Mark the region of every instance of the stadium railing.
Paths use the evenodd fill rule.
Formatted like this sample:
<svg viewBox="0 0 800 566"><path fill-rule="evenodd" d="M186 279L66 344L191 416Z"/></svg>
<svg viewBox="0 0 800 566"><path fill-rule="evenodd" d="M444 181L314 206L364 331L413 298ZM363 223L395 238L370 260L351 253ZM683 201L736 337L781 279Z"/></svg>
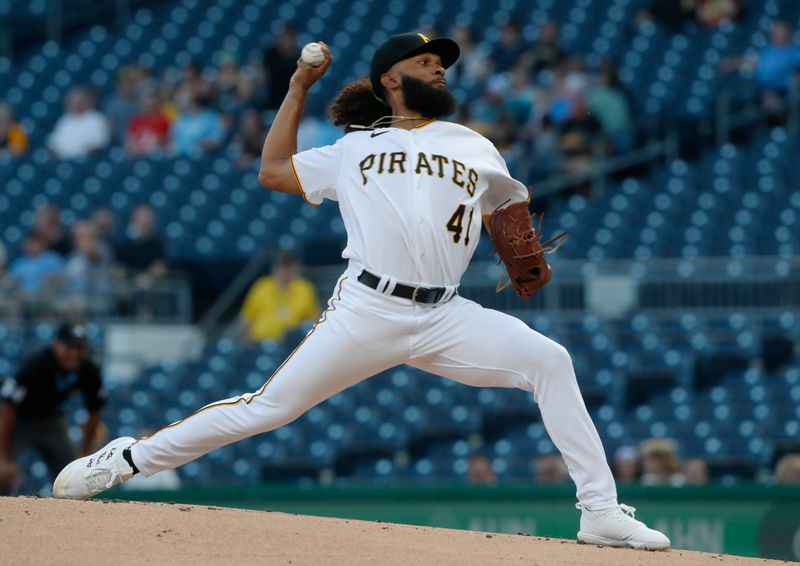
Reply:
<svg viewBox="0 0 800 566"><path fill-rule="evenodd" d="M604 194L607 181L611 175L639 166L646 165L661 161L666 164L670 163L678 156L678 141L675 132L667 131L663 139L651 142L644 146L616 156L608 157L602 144L594 144L592 154L592 161L593 165L590 171L578 173L558 173L534 184L534 191L537 198L559 193L588 184L594 197L599 197ZM520 172L520 178L530 178L529 172Z"/></svg>
<svg viewBox="0 0 800 566"><path fill-rule="evenodd" d="M40 322L55 321L65 317L78 317L97 323L144 321L151 323L188 323L192 321L192 291L190 282L183 276L173 276L143 285L132 279L114 279L102 288L88 288L74 291L57 285L35 293L26 293L11 290L0 302L0 320L11 322L35 321Z"/></svg>
<svg viewBox="0 0 800 566"><path fill-rule="evenodd" d="M646 261L624 260L604 260L602 264L578 260L553 260L554 270L557 274L546 288L528 301L524 301L511 291L496 292L496 283L504 271L503 267L491 262L474 262L462 278L460 294L485 306L513 313L541 311L558 318L579 318L597 312L610 318L619 318L633 311L653 317L673 317L688 312L707 317L727 317L736 311L755 319L772 318L787 310L800 308L800 259L776 257L724 258L699 258L694 261L680 259L654 258ZM336 266L306 268L306 274L317 286L323 297L332 287L344 267ZM605 283L611 283L616 293L630 296L609 297L603 291ZM598 293L602 300L594 300Z"/></svg>
<svg viewBox="0 0 800 566"><path fill-rule="evenodd" d="M734 105L740 94L739 89L728 87L721 90L716 100L715 107L715 142L717 146L721 146L729 142L735 130L756 124L763 123L771 116L771 112L761 106L756 96L752 96L744 107L737 110ZM791 84L791 88L787 96L785 108L787 129L791 133L796 135L800 129L800 80L796 79Z"/></svg>

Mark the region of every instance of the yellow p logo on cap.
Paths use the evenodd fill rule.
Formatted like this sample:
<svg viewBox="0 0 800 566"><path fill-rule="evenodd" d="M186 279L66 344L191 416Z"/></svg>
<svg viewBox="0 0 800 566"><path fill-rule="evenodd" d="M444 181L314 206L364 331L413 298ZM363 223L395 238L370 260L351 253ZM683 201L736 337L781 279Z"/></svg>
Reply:
<svg viewBox="0 0 800 566"><path fill-rule="evenodd" d="M426 43L427 43L430 41L428 37L427 37L421 33L417 33L418 36Z"/></svg>

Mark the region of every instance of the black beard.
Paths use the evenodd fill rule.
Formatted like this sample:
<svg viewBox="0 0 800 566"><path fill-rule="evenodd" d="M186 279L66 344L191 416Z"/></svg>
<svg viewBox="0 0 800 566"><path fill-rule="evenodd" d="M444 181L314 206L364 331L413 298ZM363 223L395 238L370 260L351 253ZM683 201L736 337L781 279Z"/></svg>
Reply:
<svg viewBox="0 0 800 566"><path fill-rule="evenodd" d="M401 87L407 109L418 112L425 118L439 118L450 115L455 111L456 103L453 96L446 87L435 87L421 80L408 76L402 76Z"/></svg>

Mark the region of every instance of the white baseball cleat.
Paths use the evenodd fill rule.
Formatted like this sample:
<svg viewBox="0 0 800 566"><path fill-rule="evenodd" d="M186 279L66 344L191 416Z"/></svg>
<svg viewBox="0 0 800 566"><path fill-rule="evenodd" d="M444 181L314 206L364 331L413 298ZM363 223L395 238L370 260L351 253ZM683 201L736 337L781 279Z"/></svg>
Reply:
<svg viewBox="0 0 800 566"><path fill-rule="evenodd" d="M123 457L123 451L134 443L135 439L131 437L122 437L112 441L96 453L73 461L60 472L53 485L53 494L55 498L88 499L129 479L133 476L133 470Z"/></svg>
<svg viewBox="0 0 800 566"><path fill-rule="evenodd" d="M599 511L590 511L578 503L575 508L581 509L580 530L577 535L578 541L584 543L616 547L626 547L635 549L654 550L665 550L670 548L670 540L663 533L649 528L643 523L634 518L635 508L622 504L610 509Z"/></svg>

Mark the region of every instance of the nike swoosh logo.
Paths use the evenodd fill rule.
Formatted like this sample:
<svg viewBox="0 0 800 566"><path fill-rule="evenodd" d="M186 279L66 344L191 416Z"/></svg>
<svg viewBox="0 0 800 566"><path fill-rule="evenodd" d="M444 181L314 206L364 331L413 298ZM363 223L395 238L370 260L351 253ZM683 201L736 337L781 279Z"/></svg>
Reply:
<svg viewBox="0 0 800 566"><path fill-rule="evenodd" d="M382 132L373 131L370 137L372 138L388 133L388 131L380 131Z"/></svg>

